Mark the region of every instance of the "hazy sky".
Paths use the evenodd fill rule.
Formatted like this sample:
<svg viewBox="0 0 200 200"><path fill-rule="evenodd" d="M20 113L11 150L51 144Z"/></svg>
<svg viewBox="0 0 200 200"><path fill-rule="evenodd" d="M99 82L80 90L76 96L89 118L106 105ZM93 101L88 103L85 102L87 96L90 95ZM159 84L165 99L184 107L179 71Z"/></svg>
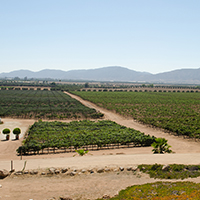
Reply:
<svg viewBox="0 0 200 200"><path fill-rule="evenodd" d="M144 71L154 73L169 71L182 68L200 68L200 0L0 0L0 72L8 72L21 69L28 69L34 71L39 71L43 69L59 69L67 71L74 69L87 69L111 66L120 66L139 71Z"/></svg>

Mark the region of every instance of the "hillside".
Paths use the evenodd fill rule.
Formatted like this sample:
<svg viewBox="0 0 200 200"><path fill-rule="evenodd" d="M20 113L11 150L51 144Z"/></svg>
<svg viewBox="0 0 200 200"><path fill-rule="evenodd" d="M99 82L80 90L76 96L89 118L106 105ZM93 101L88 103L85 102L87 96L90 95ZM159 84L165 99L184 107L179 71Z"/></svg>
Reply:
<svg viewBox="0 0 200 200"><path fill-rule="evenodd" d="M183 69L175 70L168 72L153 74L146 72L140 72L128 69L123 67L114 66L112 67L106 67L94 69L80 70L69 70L71 71L53 70L47 69L36 72L33 72L29 70L20 70L14 71L7 73L1 73L0 78L13 78L17 77L22 78L26 77L29 78L45 79L47 78L63 80L73 80L96 81L109 81L132 82L140 82L163 83L175 83L196 84L200 84L200 69Z"/></svg>

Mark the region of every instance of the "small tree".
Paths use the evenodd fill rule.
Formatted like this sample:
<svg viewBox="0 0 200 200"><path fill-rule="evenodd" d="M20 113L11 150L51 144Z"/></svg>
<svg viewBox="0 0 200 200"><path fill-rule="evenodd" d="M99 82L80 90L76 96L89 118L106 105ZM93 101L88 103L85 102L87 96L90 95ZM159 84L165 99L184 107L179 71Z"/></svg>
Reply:
<svg viewBox="0 0 200 200"><path fill-rule="evenodd" d="M169 141L164 138L156 138L154 143L151 145L154 149L152 150L154 154L158 154L156 153L160 154L167 153L172 153L172 150L169 149L171 146L167 144L167 141Z"/></svg>
<svg viewBox="0 0 200 200"><path fill-rule="evenodd" d="M6 140L9 140L10 129L6 128L4 129L3 129L2 133L6 135Z"/></svg>
<svg viewBox="0 0 200 200"><path fill-rule="evenodd" d="M13 134L17 135L16 136L16 140L20 139L19 138L19 135L21 132L20 128L16 128L13 130Z"/></svg>

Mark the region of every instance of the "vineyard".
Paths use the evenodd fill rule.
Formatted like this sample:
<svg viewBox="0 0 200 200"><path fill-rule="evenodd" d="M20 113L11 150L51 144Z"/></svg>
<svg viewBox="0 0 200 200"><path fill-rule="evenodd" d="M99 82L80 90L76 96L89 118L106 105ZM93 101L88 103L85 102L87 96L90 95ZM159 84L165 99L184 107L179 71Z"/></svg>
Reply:
<svg viewBox="0 0 200 200"><path fill-rule="evenodd" d="M150 146L155 140L155 138L130 128L126 128L125 126L121 126L113 121L105 120L96 122L87 120L77 121L73 121L69 123L60 122L56 121L52 122L44 122L40 120L34 123L29 130L27 138L23 141L23 145L18 148L17 151L20 154L45 153L66 152L70 152L78 149L93 150L97 149L114 148L126 147L141 146Z"/></svg>
<svg viewBox="0 0 200 200"><path fill-rule="evenodd" d="M77 91L72 93L81 97L94 103L99 106L116 112L122 115L126 116L130 116L134 119L143 123L155 126L169 131L177 134L194 138L200 138L200 93L187 93L157 92L93 92L91 91L87 92L83 92Z"/></svg>
<svg viewBox="0 0 200 200"><path fill-rule="evenodd" d="M15 90L0 90L0 117L18 117L22 118L51 119L59 119L72 118L76 119L81 118L98 118L103 116L103 114L97 112L93 109L86 107L79 102L65 94L59 91L52 91L30 90L21 90L23 91Z"/></svg>

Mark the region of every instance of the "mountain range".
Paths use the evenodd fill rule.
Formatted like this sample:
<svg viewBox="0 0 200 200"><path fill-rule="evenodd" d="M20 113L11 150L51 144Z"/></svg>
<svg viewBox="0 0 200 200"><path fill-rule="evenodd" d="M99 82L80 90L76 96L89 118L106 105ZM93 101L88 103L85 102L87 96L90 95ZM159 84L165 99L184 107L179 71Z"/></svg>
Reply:
<svg viewBox="0 0 200 200"><path fill-rule="evenodd" d="M0 78L13 78L17 77L22 78L27 77L28 79L32 78L39 79L56 79L60 80L93 81L99 81L132 82L138 82L161 83L167 83L190 84L200 84L200 68L196 69L180 69L156 74L152 74L147 72L141 72L122 67L116 66L111 67L106 67L94 69L80 70L73 70L67 71L47 69L35 72L28 70L20 70L14 71L7 73L0 73Z"/></svg>

